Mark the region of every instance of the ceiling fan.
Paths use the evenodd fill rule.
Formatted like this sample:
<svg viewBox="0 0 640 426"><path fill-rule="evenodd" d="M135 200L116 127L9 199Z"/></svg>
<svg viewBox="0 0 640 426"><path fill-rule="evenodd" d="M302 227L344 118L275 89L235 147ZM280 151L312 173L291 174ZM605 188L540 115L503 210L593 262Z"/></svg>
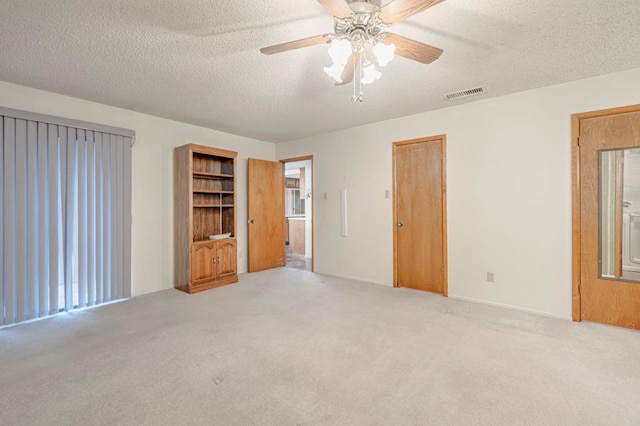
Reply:
<svg viewBox="0 0 640 426"><path fill-rule="evenodd" d="M421 63L429 64L438 59L443 52L442 49L385 31L393 24L400 22L445 0L394 0L380 7L368 0L318 0L325 10L333 16L335 21L335 33L316 36L263 48L259 51L268 55L321 44L330 43L329 54L333 60L333 66L325 68L325 72L334 79L336 85L344 85L353 81L354 92L352 102L363 102L362 85L371 83L380 78L381 74L375 67L374 61L380 67L386 66L396 54Z"/></svg>

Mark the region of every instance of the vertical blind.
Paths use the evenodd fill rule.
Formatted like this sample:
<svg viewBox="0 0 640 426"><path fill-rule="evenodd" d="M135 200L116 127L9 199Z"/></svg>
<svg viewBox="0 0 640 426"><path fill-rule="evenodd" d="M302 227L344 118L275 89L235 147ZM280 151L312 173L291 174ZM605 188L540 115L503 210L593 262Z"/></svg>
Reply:
<svg viewBox="0 0 640 426"><path fill-rule="evenodd" d="M131 292L131 145L134 135L132 131L19 111L0 108L0 177L2 181L0 217L0 306L2 310L1 326L129 297Z"/></svg>

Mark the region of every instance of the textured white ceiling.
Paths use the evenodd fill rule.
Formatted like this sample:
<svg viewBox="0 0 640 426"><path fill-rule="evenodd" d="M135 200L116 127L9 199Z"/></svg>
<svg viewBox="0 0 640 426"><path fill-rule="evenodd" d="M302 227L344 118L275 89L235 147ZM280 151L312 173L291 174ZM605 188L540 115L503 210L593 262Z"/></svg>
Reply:
<svg viewBox="0 0 640 426"><path fill-rule="evenodd" d="M351 86L335 87L322 68L331 64L324 45L267 56L258 53L261 47L333 31L333 20L315 0L65 0L14 0L0 3L0 80L21 84L272 142L279 142L453 105L442 98L445 93L483 85L489 92L482 97L495 96L640 66L640 0L540 0L523 2L510 0L448 0L392 28L394 32L445 49L441 58L429 66L398 57L383 72L382 80L365 87L365 103L351 104Z"/></svg>

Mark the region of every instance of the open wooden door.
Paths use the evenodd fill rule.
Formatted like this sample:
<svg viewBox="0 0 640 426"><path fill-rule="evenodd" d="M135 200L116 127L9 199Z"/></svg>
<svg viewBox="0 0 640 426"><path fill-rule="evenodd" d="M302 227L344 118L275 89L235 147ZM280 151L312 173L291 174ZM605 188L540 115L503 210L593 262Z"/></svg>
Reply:
<svg viewBox="0 0 640 426"><path fill-rule="evenodd" d="M285 266L284 227L284 163L254 159L248 159L248 235L249 251L248 255L249 273L272 268Z"/></svg>

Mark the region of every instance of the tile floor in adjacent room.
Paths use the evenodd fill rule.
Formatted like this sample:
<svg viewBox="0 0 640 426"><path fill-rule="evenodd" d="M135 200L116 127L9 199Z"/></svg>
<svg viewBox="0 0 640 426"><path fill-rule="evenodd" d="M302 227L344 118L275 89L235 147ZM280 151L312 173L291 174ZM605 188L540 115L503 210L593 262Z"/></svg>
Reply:
<svg viewBox="0 0 640 426"><path fill-rule="evenodd" d="M300 270L311 271L311 258L308 258L303 255L297 254L292 253L289 245L286 245L286 266L290 268L298 269Z"/></svg>

